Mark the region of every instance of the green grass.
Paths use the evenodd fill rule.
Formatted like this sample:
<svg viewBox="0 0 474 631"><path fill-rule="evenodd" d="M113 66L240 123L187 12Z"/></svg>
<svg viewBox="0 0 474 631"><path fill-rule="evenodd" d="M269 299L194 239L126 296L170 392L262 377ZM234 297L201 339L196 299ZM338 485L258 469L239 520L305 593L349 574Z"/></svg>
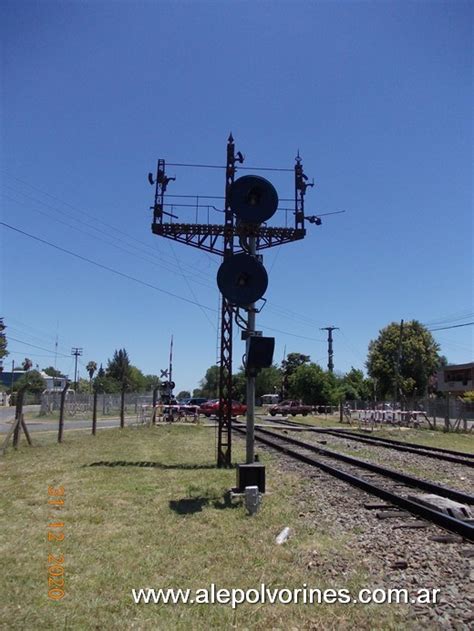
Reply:
<svg viewBox="0 0 474 631"><path fill-rule="evenodd" d="M412 443L470 453L474 453L474 434L470 433L444 432L440 430L403 428L388 428L376 429L371 435L375 437L386 438L394 440L406 442L408 444ZM354 426L350 427L345 426L345 429L353 430L358 433L364 433L357 430Z"/></svg>
<svg viewBox="0 0 474 631"><path fill-rule="evenodd" d="M59 421L59 411L46 414L31 412L24 414L25 421L32 421L36 423L40 422L55 421ZM65 414L64 419L65 422L75 420L92 420L92 411L82 412L82 411L75 414ZM119 410L113 410L112 412L104 414L98 411L97 416L97 420L106 419L112 419L119 418L120 414ZM125 412L125 419L136 419L137 414L132 411Z"/></svg>
<svg viewBox="0 0 474 631"><path fill-rule="evenodd" d="M0 628L42 631L53 629L243 629L292 628L309 629L400 628L405 610L401 607L354 605L240 605L234 612L229 605L134 605L130 589L144 587L204 588L215 582L221 588L256 588L263 582L269 587L296 588L306 583L313 588L348 588L354 590L372 586L362 559L356 558L349 535L334 538L324 520L324 506L315 507L314 520L302 519L296 493L310 481L280 470L274 457L266 456L268 488L260 513L254 517L247 517L243 506L226 501L226 491L235 484L235 470L215 469L215 430L192 425L100 431L96 437L72 432L60 446L51 434L33 434L34 446L29 448L23 440L17 453L11 447L0 461L1 479L0 553L2 558ZM55 602L47 597L47 554L64 554L66 598ZM65 508L56 509L47 505L49 486L65 487ZM64 542L47 542L48 523L64 521ZM286 545L276 547L274 539L286 525L295 532ZM349 569L343 577L333 579L331 571L335 557ZM243 461L243 441L235 439L234 461Z"/></svg>

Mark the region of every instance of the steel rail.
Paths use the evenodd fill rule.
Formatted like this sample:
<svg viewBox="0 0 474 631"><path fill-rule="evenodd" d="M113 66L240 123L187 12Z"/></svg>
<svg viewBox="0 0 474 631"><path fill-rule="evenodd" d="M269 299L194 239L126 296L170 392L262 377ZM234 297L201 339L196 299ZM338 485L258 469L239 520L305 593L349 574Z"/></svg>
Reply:
<svg viewBox="0 0 474 631"><path fill-rule="evenodd" d="M345 438L360 442L412 453L439 460L443 460L470 467L474 467L474 458L474 454L466 453L450 450L417 444L410 444L395 440L369 436L363 436L347 430L341 429L332 429L318 428L293 421L284 421L281 419L276 420L272 418L270 422L285 423L293 426L298 429L331 435Z"/></svg>
<svg viewBox="0 0 474 631"><path fill-rule="evenodd" d="M283 436L269 430L261 428L255 430L275 438L280 439L295 445L334 459L369 470L413 487L422 489L428 492L437 494L455 501L472 505L474 504L474 496L457 490L411 476L355 457L322 448L311 443L287 436Z"/></svg>
<svg viewBox="0 0 474 631"><path fill-rule="evenodd" d="M459 451L422 445L417 443L411 444L401 441L375 436L364 435L355 433L349 430L341 429L337 429L333 430L328 430L332 433L346 435L350 437L353 436L375 442L381 442L393 445L405 446L417 448L421 450L434 451L444 454L452 455L472 459L474 459L474 454L467 452L459 452Z"/></svg>
<svg viewBox="0 0 474 631"><path fill-rule="evenodd" d="M402 497L346 472L294 450L287 446L279 444L263 436L256 436L257 440L295 459L318 468L332 475L390 503L406 510L450 531L460 535L470 541L474 541L474 525L469 523L449 516L441 512L411 500ZM234 425L234 431L245 434L245 429ZM278 437L283 441L288 437Z"/></svg>

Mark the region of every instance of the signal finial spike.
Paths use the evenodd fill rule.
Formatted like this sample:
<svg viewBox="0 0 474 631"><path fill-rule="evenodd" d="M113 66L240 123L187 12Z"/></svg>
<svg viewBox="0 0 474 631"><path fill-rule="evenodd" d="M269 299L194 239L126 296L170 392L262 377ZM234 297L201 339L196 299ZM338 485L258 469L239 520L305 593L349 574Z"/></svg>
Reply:
<svg viewBox="0 0 474 631"><path fill-rule="evenodd" d="M228 142L232 143L234 140L232 133L233 132L230 132L228 140Z"/></svg>

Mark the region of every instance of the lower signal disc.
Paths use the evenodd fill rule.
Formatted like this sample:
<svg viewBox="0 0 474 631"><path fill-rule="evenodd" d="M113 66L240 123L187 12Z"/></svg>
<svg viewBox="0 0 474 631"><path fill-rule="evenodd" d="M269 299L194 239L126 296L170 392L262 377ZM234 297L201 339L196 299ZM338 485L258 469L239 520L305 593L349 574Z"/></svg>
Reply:
<svg viewBox="0 0 474 631"><path fill-rule="evenodd" d="M254 256L243 253L226 258L220 266L217 275L217 282L219 289L225 298L231 303L241 307L248 306L263 297L268 285L268 275L263 265Z"/></svg>

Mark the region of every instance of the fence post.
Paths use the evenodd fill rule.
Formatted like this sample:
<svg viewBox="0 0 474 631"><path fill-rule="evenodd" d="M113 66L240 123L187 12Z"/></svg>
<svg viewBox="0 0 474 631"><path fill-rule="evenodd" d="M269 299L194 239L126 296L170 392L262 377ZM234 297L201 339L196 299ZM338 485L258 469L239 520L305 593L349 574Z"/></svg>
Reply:
<svg viewBox="0 0 474 631"><path fill-rule="evenodd" d="M125 390L123 385L121 391L120 413L120 429L124 428L124 417L125 397Z"/></svg>
<svg viewBox="0 0 474 631"><path fill-rule="evenodd" d="M94 388L93 395L93 407L92 428L92 434L94 435L96 434L97 414L97 401L98 393L96 388Z"/></svg>
<svg viewBox="0 0 474 631"><path fill-rule="evenodd" d="M446 399L445 420L444 432L449 432L450 428L450 396L448 392L446 395Z"/></svg>
<svg viewBox="0 0 474 631"><path fill-rule="evenodd" d="M13 447L17 450L19 440L20 424L20 420L22 417L23 412L22 411L23 407L24 395L24 388L18 391L16 406L15 421L15 427L13 435Z"/></svg>
<svg viewBox="0 0 474 631"><path fill-rule="evenodd" d="M61 391L60 410L59 418L58 435L58 442L61 443L63 438L64 415L64 411L65 403L66 393L69 387L70 383L69 381L66 381L65 388Z"/></svg>
<svg viewBox="0 0 474 631"><path fill-rule="evenodd" d="M152 422L154 426L156 423L156 409L158 397L158 394L159 386L155 386L153 389L153 399L152 403L153 407L153 411Z"/></svg>
<svg viewBox="0 0 474 631"><path fill-rule="evenodd" d="M343 423L343 403L342 399L340 399L339 406L339 422L342 423Z"/></svg>

